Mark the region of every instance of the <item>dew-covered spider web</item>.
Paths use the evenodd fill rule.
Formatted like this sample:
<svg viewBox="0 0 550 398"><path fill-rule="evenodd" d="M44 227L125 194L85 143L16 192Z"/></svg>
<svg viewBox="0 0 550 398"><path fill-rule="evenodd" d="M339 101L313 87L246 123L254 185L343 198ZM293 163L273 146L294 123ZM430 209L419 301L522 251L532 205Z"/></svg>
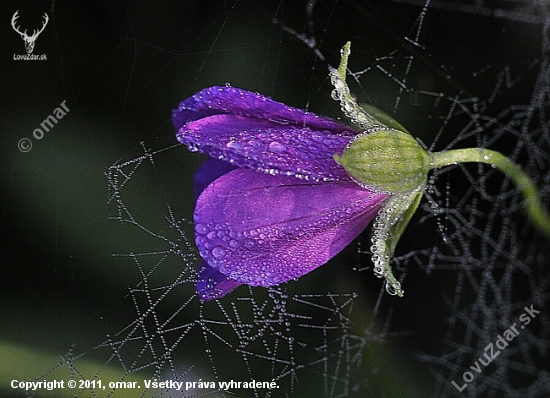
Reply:
<svg viewBox="0 0 550 398"><path fill-rule="evenodd" d="M550 209L550 2L544 0L460 1L443 0L363 1L278 1L261 3L241 0L183 5L169 4L158 10L150 1L140 5L115 2L104 11L106 25L119 21L117 43L95 73L105 75L122 66L121 83L113 89L120 123L129 122L133 134L123 138L129 147L104 166L110 231L119 237L109 255L109 267L126 275L122 293L113 294L112 307L123 306L126 326L108 331L103 341L92 342L84 352L78 344L37 379L53 377L65 369L75 379L131 382L137 379L140 389L90 388L75 391L79 396L260 397L445 397L550 396L550 242L528 221L519 191L497 169L477 164L454 165L432 172L423 201L399 243L391 265L406 294L403 298L390 296L372 270L369 229L328 264L297 280L270 289L242 287L220 300L200 304L194 289L200 261L193 239L191 178L204 157L177 145L169 121L170 112L180 101L207 86L228 84L264 94L294 106L346 121L331 93L328 69L338 64L340 47L349 40L353 43L347 80L358 101L374 105L396 118L430 151L472 147L496 149L518 163L537 184L545 207ZM184 382L184 389L146 389L143 380ZM251 382L273 382L273 388L220 387L222 382ZM80 94L82 99L98 82L92 73ZM499 338L514 325L518 334L505 345ZM161 37L156 27L169 20L171 37ZM145 123L150 111L159 119ZM102 364L90 369L90 357Z"/></svg>

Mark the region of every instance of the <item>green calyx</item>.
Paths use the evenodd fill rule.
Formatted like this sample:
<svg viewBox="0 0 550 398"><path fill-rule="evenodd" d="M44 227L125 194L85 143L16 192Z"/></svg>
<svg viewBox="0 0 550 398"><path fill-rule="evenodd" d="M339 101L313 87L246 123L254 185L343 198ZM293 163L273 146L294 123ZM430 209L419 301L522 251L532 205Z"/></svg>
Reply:
<svg viewBox="0 0 550 398"><path fill-rule="evenodd" d="M351 42L342 47L340 64L337 69L331 69L330 76L334 89L331 96L340 102L342 111L348 116L354 126L365 131L350 142L342 154L333 154L334 158L358 184L368 189L385 192L390 196L384 206L379 212L373 224L372 245L371 249L375 275L386 279L386 290L393 295L404 296L400 283L394 276L391 269L390 262L399 239L420 204L426 184L428 172L432 169L467 162L476 162L488 164L501 170L522 192L527 213L532 222L550 238L550 216L541 202L535 183L514 163L503 155L493 150L481 148L469 148L429 153L410 135L404 127L388 115L370 105L359 105L352 96L346 82L348 58L351 52Z"/></svg>
<svg viewBox="0 0 550 398"><path fill-rule="evenodd" d="M410 134L394 129L382 129L369 133L363 133L350 143L341 156L334 154L334 158L361 186L388 193L408 193L426 184L427 174L430 169L431 157Z"/></svg>
<svg viewBox="0 0 550 398"><path fill-rule="evenodd" d="M386 290L390 294L402 297L404 293L399 282L395 277L391 269L390 262L399 239L419 205L432 161L430 156L406 130L402 125L385 113L370 105L359 105L352 96L346 82L346 75L348 58L351 52L351 45L349 41L341 50L341 61L338 69L332 69L330 75L334 88L332 97L340 101L342 111L348 116L353 124L365 132L351 141L342 155L333 154L335 161L340 164L357 183L367 189L386 192L390 195L384 206L379 212L373 224L374 229L371 249L375 275L386 280Z"/></svg>

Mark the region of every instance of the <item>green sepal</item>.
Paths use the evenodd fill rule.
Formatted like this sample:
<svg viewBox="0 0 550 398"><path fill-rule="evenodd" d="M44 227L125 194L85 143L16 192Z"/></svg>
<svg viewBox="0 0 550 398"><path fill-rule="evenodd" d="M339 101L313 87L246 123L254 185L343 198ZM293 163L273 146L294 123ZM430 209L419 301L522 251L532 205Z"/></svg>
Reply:
<svg viewBox="0 0 550 398"><path fill-rule="evenodd" d="M342 112L350 119L353 125L357 126L359 130L371 131L377 129L385 127L384 123L381 123L375 116L371 114L356 102L355 98L351 94L349 88L346 82L346 78L348 59L351 52L351 42L347 42L341 50L341 60L337 69L331 68L330 73L331 82L334 87L332 94L332 98L340 102Z"/></svg>
<svg viewBox="0 0 550 398"><path fill-rule="evenodd" d="M400 131L405 132L410 134L406 128L386 113L374 106L369 104L365 104L361 103L359 105L364 111L381 124L386 126Z"/></svg>
<svg viewBox="0 0 550 398"><path fill-rule="evenodd" d="M371 131L379 128L388 127L408 133L407 129L387 114L374 106L367 104L358 104L351 94L348 86L346 82L346 76L349 56L351 52L351 42L347 42L341 50L341 59L337 69L332 69L330 73L332 83L335 88L333 92L333 98L339 100L341 105L342 110L351 120L353 125L362 130Z"/></svg>
<svg viewBox="0 0 550 398"><path fill-rule="evenodd" d="M390 294L402 297L404 293L399 282L396 279L391 269L390 262L400 238L420 203L423 194L424 184L416 190L409 193L391 196L378 214L373 224L374 228L371 251L373 255L374 271L378 277L384 277L387 282L386 289Z"/></svg>
<svg viewBox="0 0 550 398"><path fill-rule="evenodd" d="M408 225L412 217L416 211L420 203L423 196L424 187L422 187L415 193L413 193L413 197L408 208L400 217L399 221L393 225L390 229L391 240L387 243L389 243L390 254L393 256L396 246L398 242L404 231Z"/></svg>

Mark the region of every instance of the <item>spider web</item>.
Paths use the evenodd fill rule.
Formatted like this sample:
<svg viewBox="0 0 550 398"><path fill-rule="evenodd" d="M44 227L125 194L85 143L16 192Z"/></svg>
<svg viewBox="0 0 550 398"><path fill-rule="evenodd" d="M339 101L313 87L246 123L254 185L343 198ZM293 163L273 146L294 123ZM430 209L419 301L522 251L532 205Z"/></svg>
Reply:
<svg viewBox="0 0 550 398"><path fill-rule="evenodd" d="M390 297L371 270L369 230L333 261L299 280L270 289L242 287L223 299L201 305L194 292L199 260L192 238L192 196L182 194L181 185L188 184L200 159L172 142L173 132L166 122L154 132L170 139L134 138L135 152L115 162L105 171L112 228L133 236L112 252L112 266L132 269L126 297L134 311L126 327L111 331L102 342L80 355L70 350L57 365L36 379L51 378L64 368L76 379L105 378L106 369L120 369L120 380L149 379L207 383L179 391L167 388L158 393L143 388L131 391L131 396L299 397L428 396L518 396L541 397L549 395L550 322L548 318L550 254L546 242L527 219L519 192L498 170L479 164L456 165L432 172L424 200L399 244L392 266L405 291L405 298ZM245 87L312 111L341 119L337 104L331 100L327 66L338 63L339 48L348 40L353 41L348 80L359 100L379 107L396 118L431 151L470 147L485 147L501 151L517 163L535 180L546 207L550 207L550 122L550 4L545 1L339 1L279 2L259 7L240 1L225 3L201 35L182 52L165 45L155 45L154 35L140 37L129 23L127 40L113 51L115 55L134 50L133 67L146 61L147 50L155 49L164 58L146 74L148 82L177 71L189 80L171 106L201 88L202 80ZM471 369L487 347L515 323L531 307L541 312L479 373ZM211 69L223 52L229 52L228 62L249 52L262 56L255 83L223 76L225 65ZM129 113L136 101L145 99L140 82L131 74L121 101L123 114ZM275 381L277 388L219 388L218 382ZM78 391L80 396L116 396L130 391L112 387L103 390L92 388ZM101 358L105 367L89 372L84 364L88 357ZM195 54L195 73L183 68L183 60ZM268 32L265 38L249 38L258 25ZM474 376L461 393L452 383L462 386L467 370ZM155 192L154 198L140 192Z"/></svg>

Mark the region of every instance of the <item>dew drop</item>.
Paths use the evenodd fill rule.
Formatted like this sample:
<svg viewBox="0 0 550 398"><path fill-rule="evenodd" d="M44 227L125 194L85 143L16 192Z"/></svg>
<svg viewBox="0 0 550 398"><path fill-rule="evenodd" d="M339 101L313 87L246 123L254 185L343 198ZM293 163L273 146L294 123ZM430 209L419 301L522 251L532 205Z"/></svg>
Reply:
<svg viewBox="0 0 550 398"><path fill-rule="evenodd" d="M310 139L312 139L314 141L323 141L321 140L325 137L321 133L317 131L313 131L311 134Z"/></svg>
<svg viewBox="0 0 550 398"><path fill-rule="evenodd" d="M211 258L210 252L207 250L203 250L199 248L199 253L202 258L206 260L209 260L207 259Z"/></svg>
<svg viewBox="0 0 550 398"><path fill-rule="evenodd" d="M393 286L389 283L387 281L385 287L388 294L391 295L397 295L397 293ZM399 290L401 286L399 282L396 282L396 286Z"/></svg>
<svg viewBox="0 0 550 398"><path fill-rule="evenodd" d="M204 224L200 223L195 225L195 231L199 234L205 234L209 232L209 228Z"/></svg>
<svg viewBox="0 0 550 398"><path fill-rule="evenodd" d="M198 145L197 145L193 143L189 143L188 142L187 147L190 152L197 152L199 149Z"/></svg>
<svg viewBox="0 0 550 398"><path fill-rule="evenodd" d="M276 153L284 152L286 149L286 147L282 144L276 141L272 141L268 146L269 151Z"/></svg>
<svg viewBox="0 0 550 398"><path fill-rule="evenodd" d="M212 250L212 256L217 259L224 257L226 253L226 251L223 247L219 246L215 246Z"/></svg>
<svg viewBox="0 0 550 398"><path fill-rule="evenodd" d="M262 145L262 142L260 140L253 138L249 141L250 146L254 147L258 147ZM246 133L246 131L243 131L243 133Z"/></svg>
<svg viewBox="0 0 550 398"><path fill-rule="evenodd" d="M233 141L229 141L226 145L227 148L236 149L241 149L243 147L242 143L241 143L237 141L231 140Z"/></svg>
<svg viewBox="0 0 550 398"><path fill-rule="evenodd" d="M250 239L246 239L244 243L245 247L250 248L254 247L255 245L254 241Z"/></svg>

